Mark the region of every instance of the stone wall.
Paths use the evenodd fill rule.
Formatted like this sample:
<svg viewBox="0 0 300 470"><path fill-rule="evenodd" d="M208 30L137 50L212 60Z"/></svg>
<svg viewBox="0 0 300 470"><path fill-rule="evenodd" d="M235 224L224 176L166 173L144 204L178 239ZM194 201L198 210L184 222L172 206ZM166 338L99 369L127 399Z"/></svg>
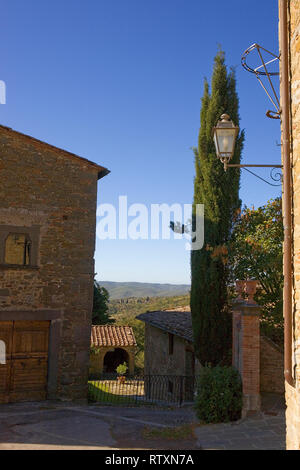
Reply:
<svg viewBox="0 0 300 470"><path fill-rule="evenodd" d="M188 342L178 336L174 336L173 351L172 355L169 354L169 344L168 333L158 328L152 326L145 322L145 360L144 369L145 375L186 375L186 347L190 345Z"/></svg>
<svg viewBox="0 0 300 470"><path fill-rule="evenodd" d="M195 382L192 377L199 375L201 367L200 363L195 359L193 347L191 343L178 336L173 335L173 354L169 354L169 333L145 323L145 353L144 374L152 376L154 375L165 376L156 380L152 380L150 384L145 380L145 392L147 396L156 399L162 400L163 398L169 401L178 401L180 396L183 401L190 402L194 400L194 392Z"/></svg>
<svg viewBox="0 0 300 470"><path fill-rule="evenodd" d="M86 397L89 356L91 315L93 293L95 230L98 167L65 152L5 128L0 127L0 165L1 175L0 198L0 226L4 231L6 226L23 227L25 232L33 227L38 228L37 246L33 247L37 254L36 266L6 266L0 263L0 321L11 313L12 318L22 318L23 312L30 313L32 320L36 312L40 317L44 311L46 316L52 312L56 312L55 326L56 336L52 352L57 358L52 367L56 375L52 390L52 398L79 399Z"/></svg>
<svg viewBox="0 0 300 470"><path fill-rule="evenodd" d="M264 392L282 394L284 394L284 358L283 351L274 343L266 337L260 337L260 391Z"/></svg>
<svg viewBox="0 0 300 470"><path fill-rule="evenodd" d="M286 382L287 424L287 448L300 450L300 157L300 54L300 0L288 0L289 36L290 86L291 108L291 145L293 192L293 203L294 227L293 240L294 274L294 370L296 382L295 387L291 387Z"/></svg>

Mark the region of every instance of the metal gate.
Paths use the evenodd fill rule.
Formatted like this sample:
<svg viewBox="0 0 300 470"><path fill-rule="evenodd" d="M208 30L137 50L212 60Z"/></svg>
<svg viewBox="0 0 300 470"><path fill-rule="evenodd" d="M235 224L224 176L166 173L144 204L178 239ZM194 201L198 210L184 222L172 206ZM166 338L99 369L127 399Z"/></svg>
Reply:
<svg viewBox="0 0 300 470"><path fill-rule="evenodd" d="M193 376L148 375L140 375L119 377L115 375L103 374L98 379L89 381L89 400L93 402L98 402L104 404L137 405L169 405L180 406L184 403L190 403L194 401L195 394L197 393L197 377Z"/></svg>

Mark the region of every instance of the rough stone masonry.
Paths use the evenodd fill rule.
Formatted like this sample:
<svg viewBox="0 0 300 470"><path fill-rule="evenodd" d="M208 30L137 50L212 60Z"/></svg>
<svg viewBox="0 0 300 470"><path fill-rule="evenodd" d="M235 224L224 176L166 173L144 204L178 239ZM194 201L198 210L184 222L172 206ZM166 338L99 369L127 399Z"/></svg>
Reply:
<svg viewBox="0 0 300 470"><path fill-rule="evenodd" d="M73 399L86 399L93 289L97 186L97 180L109 172L106 169L85 159L0 125L0 309L0 321L16 320L51 321L49 351L48 382L48 398ZM22 265L5 263L5 242L10 233L18 234L26 233L30 242L30 263Z"/></svg>
<svg viewBox="0 0 300 470"><path fill-rule="evenodd" d="M290 81L291 113L291 150L293 207L293 238L294 292L293 298L294 306L293 310L294 318L294 362L295 388L286 383L287 425L287 449L294 449L300 450L300 161L299 157L300 153L300 0L291 0L287 2L289 23L288 27L289 41Z"/></svg>

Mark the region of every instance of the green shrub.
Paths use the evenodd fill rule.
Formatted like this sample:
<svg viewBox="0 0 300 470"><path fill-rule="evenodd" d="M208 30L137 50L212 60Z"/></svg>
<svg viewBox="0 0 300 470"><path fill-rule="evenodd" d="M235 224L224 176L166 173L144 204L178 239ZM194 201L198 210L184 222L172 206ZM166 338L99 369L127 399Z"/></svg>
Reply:
<svg viewBox="0 0 300 470"><path fill-rule="evenodd" d="M234 421L240 419L242 407L242 386L240 377L238 371L231 367L224 367L219 366L215 367L204 367L199 378L195 408L197 416L200 420L206 423L213 423Z"/></svg>
<svg viewBox="0 0 300 470"><path fill-rule="evenodd" d="M120 365L116 368L116 372L119 374L117 375L125 375L128 369L126 362L122 363L124 364L118 364Z"/></svg>
<svg viewBox="0 0 300 470"><path fill-rule="evenodd" d="M102 349L94 345L91 345L90 348L90 354L92 355L96 355L100 354L101 350Z"/></svg>

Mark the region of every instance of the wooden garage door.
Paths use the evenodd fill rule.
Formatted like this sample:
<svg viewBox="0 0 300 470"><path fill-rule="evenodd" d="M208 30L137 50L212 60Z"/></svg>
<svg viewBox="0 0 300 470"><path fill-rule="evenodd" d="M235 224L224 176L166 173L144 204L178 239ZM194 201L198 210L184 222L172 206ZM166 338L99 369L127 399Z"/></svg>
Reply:
<svg viewBox="0 0 300 470"><path fill-rule="evenodd" d="M0 322L0 340L4 341L6 346L6 364L0 364L0 402L5 403L9 402L42 400L46 399L47 385L48 351L50 321L45 321L41 322L27 321L17 321L13 322Z"/></svg>

